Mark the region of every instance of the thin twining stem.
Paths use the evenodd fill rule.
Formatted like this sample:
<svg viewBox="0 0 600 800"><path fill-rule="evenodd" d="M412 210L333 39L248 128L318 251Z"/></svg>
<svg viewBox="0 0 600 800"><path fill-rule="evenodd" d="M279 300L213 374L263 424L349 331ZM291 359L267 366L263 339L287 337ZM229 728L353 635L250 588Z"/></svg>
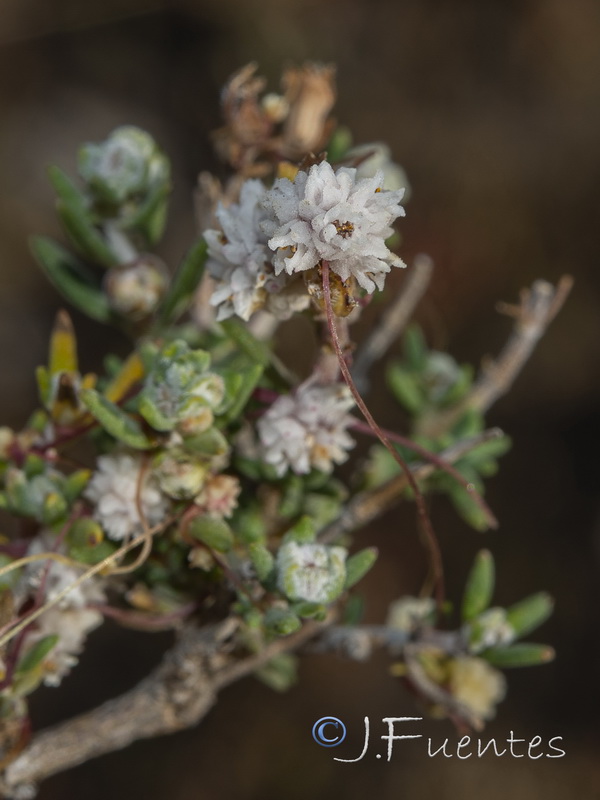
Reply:
<svg viewBox="0 0 600 800"><path fill-rule="evenodd" d="M376 435L402 469L414 494L420 521L426 538L430 559L431 571L435 589L436 604L441 608L444 602L444 583L443 564L439 544L426 508L424 498L408 465L394 447L376 422L355 385L345 360L337 332L331 300L329 265L328 261L322 260L323 291L328 325L333 346L337 356L341 373L365 419Z"/></svg>

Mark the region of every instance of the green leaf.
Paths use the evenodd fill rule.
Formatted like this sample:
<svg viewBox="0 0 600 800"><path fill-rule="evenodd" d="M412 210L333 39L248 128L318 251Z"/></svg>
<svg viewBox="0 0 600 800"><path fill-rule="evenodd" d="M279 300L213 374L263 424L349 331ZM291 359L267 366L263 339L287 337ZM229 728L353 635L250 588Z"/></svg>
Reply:
<svg viewBox="0 0 600 800"><path fill-rule="evenodd" d="M44 637L34 644L25 654L18 663L16 670L16 674L22 674L30 671L36 668L46 657L58 642L59 638L58 634L52 634Z"/></svg>
<svg viewBox="0 0 600 800"><path fill-rule="evenodd" d="M293 604L293 609L296 614L302 618L307 619L315 619L322 622L327 616L327 607L320 603L305 601L298 601Z"/></svg>
<svg viewBox="0 0 600 800"><path fill-rule="evenodd" d="M35 258L55 288L75 307L92 318L105 323L111 321L111 310L106 295L97 287L88 282L85 277L85 268L74 256L52 240L41 236L33 236L30 241L31 250Z"/></svg>
<svg viewBox="0 0 600 800"><path fill-rule="evenodd" d="M262 544L258 542L254 542L249 545L249 555L259 580L262 584L269 579L273 572L275 563L274 557L268 549Z"/></svg>
<svg viewBox="0 0 600 800"><path fill-rule="evenodd" d="M364 615L365 605L364 599L359 593L353 593L348 599L343 611L343 624L348 625L358 625L362 620Z"/></svg>
<svg viewBox="0 0 600 800"><path fill-rule="evenodd" d="M362 550L348 558L346 562L346 572L345 589L350 589L362 579L372 567L377 559L378 553L377 548L371 547Z"/></svg>
<svg viewBox="0 0 600 800"><path fill-rule="evenodd" d="M494 591L495 577L494 561L491 552L487 550L481 550L476 556L465 586L462 604L462 621L471 621L488 608Z"/></svg>
<svg viewBox="0 0 600 800"><path fill-rule="evenodd" d="M189 524L187 530L191 536L211 548L219 552L228 552L232 547L234 542L232 530L227 523L223 519L207 515L195 517Z"/></svg>
<svg viewBox="0 0 600 800"><path fill-rule="evenodd" d="M156 182L154 186L150 189L146 198L135 213L122 222L123 230L137 229L144 235L150 245L155 245L160 239L164 231L169 196L171 189L170 183L166 177L164 180Z"/></svg>
<svg viewBox="0 0 600 800"><path fill-rule="evenodd" d="M179 317L183 313L190 302L198 286L203 274L206 260L208 247L204 239L200 239L189 251L181 263L172 281L171 285L162 305L160 313L160 319L163 324L171 322Z"/></svg>
<svg viewBox="0 0 600 800"><path fill-rule="evenodd" d="M93 223L85 197L71 181L65 173L56 166L50 166L49 171L50 179L58 196L57 205L57 210L65 228L74 245L87 257L91 260L106 267L111 267L117 265L119 261Z"/></svg>
<svg viewBox="0 0 600 800"><path fill-rule="evenodd" d="M102 561L115 553L117 548L115 544L109 542L105 540L93 545L84 546L82 545L73 545L69 547L69 554L71 558L83 564L94 565Z"/></svg>
<svg viewBox="0 0 600 800"><path fill-rule="evenodd" d="M286 691L297 681L297 669L298 661L297 657L290 653L283 653L274 657L254 673L257 678L273 690L281 692Z"/></svg>
<svg viewBox="0 0 600 800"><path fill-rule="evenodd" d="M484 511L476 502L471 493L467 491L464 487L455 482L452 486L449 486L448 493L457 513L461 516L464 521L476 530L481 532L486 531L489 527L489 521ZM482 491L481 483L478 479L472 482L480 493Z"/></svg>
<svg viewBox="0 0 600 800"><path fill-rule="evenodd" d="M536 666L548 663L555 658L555 652L553 648L547 645L530 643L520 643L502 647L491 648L480 654L493 666L502 669L516 667Z"/></svg>
<svg viewBox="0 0 600 800"><path fill-rule="evenodd" d="M327 159L330 163L335 163L343 159L352 145L352 134L348 127L344 126L338 126L334 131L326 147Z"/></svg>
<svg viewBox="0 0 600 800"><path fill-rule="evenodd" d="M302 544L314 542L316 534L314 522L310 517L305 515L298 520L293 527L288 530L283 539L283 544L292 541Z"/></svg>
<svg viewBox="0 0 600 800"><path fill-rule="evenodd" d="M545 622L553 612L554 602L551 596L545 592L540 592L532 595L511 606L507 610L507 621L515 631L517 637L524 636L537 628Z"/></svg>
<svg viewBox="0 0 600 800"><path fill-rule="evenodd" d="M290 635L299 629L302 624L298 616L289 608L274 607L269 609L265 615L264 619L266 628L269 633L280 636Z"/></svg>
<svg viewBox="0 0 600 800"><path fill-rule="evenodd" d="M283 492L279 502L279 506L278 511L280 516L285 519L289 519L299 514L301 510L304 497L304 488L302 479L296 475L291 475L287 477L283 486Z"/></svg>
<svg viewBox="0 0 600 800"><path fill-rule="evenodd" d="M411 369L419 372L423 370L426 366L428 350L422 329L418 324L412 323L406 329L403 339L403 348L406 360Z"/></svg>
<svg viewBox="0 0 600 800"><path fill-rule="evenodd" d="M134 448L143 450L152 448L154 444L142 430L138 422L120 408L92 389L81 390L80 399L106 432L118 440Z"/></svg>
<svg viewBox="0 0 600 800"><path fill-rule="evenodd" d="M270 352L267 346L262 342L252 335L245 324L240 320L232 317L220 323L222 328L228 337L232 339L242 352L246 354L252 361L265 367L267 366L270 360Z"/></svg>
<svg viewBox="0 0 600 800"><path fill-rule="evenodd" d="M231 401L226 407L225 413L219 415L219 423L226 425L238 418L249 400L263 373L264 369L263 364L253 364L237 374L235 377L236 389L230 393L233 384L226 385L226 397L229 395Z"/></svg>
<svg viewBox="0 0 600 800"><path fill-rule="evenodd" d="M386 376L388 384L397 401L407 409L410 413L415 414L421 410L424 404L424 398L419 385L418 379L397 363L392 363L387 370Z"/></svg>
<svg viewBox="0 0 600 800"><path fill-rule="evenodd" d="M202 433L184 438L183 444L186 450L192 453L205 456L214 456L227 453L229 449L229 444L223 433L213 426Z"/></svg>

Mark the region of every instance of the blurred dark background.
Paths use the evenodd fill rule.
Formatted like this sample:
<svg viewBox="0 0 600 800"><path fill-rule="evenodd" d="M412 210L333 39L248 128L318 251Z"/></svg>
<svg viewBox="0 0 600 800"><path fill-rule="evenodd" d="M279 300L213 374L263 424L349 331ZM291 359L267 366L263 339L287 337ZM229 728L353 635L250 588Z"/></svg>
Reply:
<svg viewBox="0 0 600 800"><path fill-rule="evenodd" d="M417 313L432 342L467 362L498 351L511 325L494 311L495 300L515 301L519 289L539 277L554 281L567 271L576 277L574 292L511 393L488 416L515 440L487 494L502 523L498 532L481 536L466 527L443 500L433 505L434 523L444 546L450 595L457 598L474 553L485 544L497 557L498 603L509 603L534 590L547 589L557 598L557 612L539 635L558 649L553 665L509 674L509 697L485 732L500 739L563 736L567 756L561 759L429 759L421 742L398 744L392 764L369 757L354 765L338 764L311 740L310 729L317 717L333 714L347 721L356 754L360 751L363 716L368 715L378 737L381 717L419 714L380 656L365 666L316 656L302 659L300 686L280 696L249 679L231 688L197 730L137 745L49 780L39 796L45 800L107 797L182 800L306 798L477 798L600 798L598 651L600 380L599 358L600 4L595 0L486 0L476 3L423 0L101 0L3 0L0 7L0 398L2 424L21 425L36 402L32 369L44 360L48 331L60 301L35 268L25 242L32 231L60 236L45 168L52 161L73 173L77 146L84 140L101 140L117 124L132 123L147 128L173 158L175 187L169 230L161 252L174 264L195 233L191 198L198 171L216 167L207 133L218 124L218 90L231 71L255 59L275 90L281 65L310 59L338 63L338 119L352 129L356 142L387 141L408 174L414 191L402 226L404 259L425 250L438 265L431 291ZM58 690L43 690L32 704L38 728L85 709L134 684L158 659L169 638L145 636L107 626L93 636L79 668ZM425 560L416 538L414 509L407 507L390 514L361 538L380 547L383 556L365 586L368 621L381 621L390 599L419 589ZM99 368L101 352L124 343L75 314L84 369ZM371 401L383 424L395 425L395 413L379 391ZM448 722L427 726L436 742L458 738Z"/></svg>

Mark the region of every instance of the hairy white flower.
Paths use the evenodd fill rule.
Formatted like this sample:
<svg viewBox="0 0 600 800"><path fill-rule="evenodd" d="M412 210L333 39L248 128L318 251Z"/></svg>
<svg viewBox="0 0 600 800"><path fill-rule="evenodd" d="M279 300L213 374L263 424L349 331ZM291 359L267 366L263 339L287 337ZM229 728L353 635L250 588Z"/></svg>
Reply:
<svg viewBox="0 0 600 800"><path fill-rule="evenodd" d="M343 590L346 577L345 563L347 555L347 549L337 546L333 547L314 543L300 544L291 540L280 547L277 557L278 587L290 600L301 600L318 603L329 603L336 599Z"/></svg>
<svg viewBox="0 0 600 800"><path fill-rule="evenodd" d="M344 384L322 385L309 381L300 386L294 394L280 396L256 424L262 446L262 458L274 467L280 477L290 468L297 474L306 474L314 467L324 472L331 472L334 463L343 463L347 458L347 451L354 446L354 441L346 430L354 420L347 412L355 403L348 388Z"/></svg>
<svg viewBox="0 0 600 800"><path fill-rule="evenodd" d="M396 218L405 214L400 202L404 190L390 191L382 190L384 175L380 170L373 178L357 179L356 169L340 167L335 173L328 161L312 166L308 172L300 171L293 182L286 178L278 179L262 201L269 217L261 226L269 238L268 246L276 252L273 262L277 276L284 270L289 274L313 268L322 260L328 261L331 269L344 281L353 276L362 288L371 294L376 287L382 290L385 276L392 266L405 266L402 261L387 248L385 241L393 232L391 225Z"/></svg>
<svg viewBox="0 0 600 800"><path fill-rule="evenodd" d="M104 529L109 537L115 540L122 540L142 532L143 526L138 509L136 498L141 466L141 460L125 453L114 456L99 456L98 467L85 491L84 496L95 505L94 516ZM151 526L163 520L169 504L150 475L143 477L140 495L140 503L146 522Z"/></svg>
<svg viewBox="0 0 600 800"><path fill-rule="evenodd" d="M453 696L470 710L477 719L488 720L494 717L496 704L504 698L506 691L506 682L502 673L495 669L481 658L464 656L453 659L449 666L449 688Z"/></svg>

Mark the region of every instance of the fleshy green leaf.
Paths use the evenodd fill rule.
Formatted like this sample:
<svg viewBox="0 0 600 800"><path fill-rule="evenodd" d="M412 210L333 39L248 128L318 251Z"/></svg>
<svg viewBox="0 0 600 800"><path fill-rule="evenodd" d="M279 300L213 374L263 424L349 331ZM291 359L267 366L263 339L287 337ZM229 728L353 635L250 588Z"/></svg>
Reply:
<svg viewBox="0 0 600 800"><path fill-rule="evenodd" d="M289 653L283 653L274 657L258 670L254 673L257 678L273 690L281 692L286 691L297 681L297 657Z"/></svg>
<svg viewBox="0 0 600 800"><path fill-rule="evenodd" d="M531 643L519 643L502 647L491 648L482 653L482 657L486 659L491 665L501 669L516 667L536 666L548 663L555 658L555 652L552 647L547 645Z"/></svg>
<svg viewBox="0 0 600 800"><path fill-rule="evenodd" d="M386 374L388 385L396 398L407 410L413 414L418 413L422 408L425 401L419 386L418 379L405 369L399 363L394 363L389 366Z"/></svg>
<svg viewBox="0 0 600 800"><path fill-rule="evenodd" d="M247 355L252 361L266 367L270 360L270 353L268 347L262 342L252 335L245 324L233 317L220 322L221 326L224 331L237 345L241 351Z"/></svg>
<svg viewBox="0 0 600 800"><path fill-rule="evenodd" d="M275 563L274 557L268 549L262 544L258 542L254 542L249 545L249 555L256 572L258 579L263 583L269 579L273 572Z"/></svg>
<svg viewBox="0 0 600 800"><path fill-rule="evenodd" d="M161 322L165 324L174 320L182 314L191 300L197 288L202 277L207 256L207 243L201 238L189 251L178 268L161 308L160 315Z"/></svg>
<svg viewBox="0 0 600 800"><path fill-rule="evenodd" d="M58 634L52 634L44 637L34 644L25 654L19 662L16 669L16 674L22 674L30 671L36 668L46 657L58 642L59 638Z"/></svg>
<svg viewBox="0 0 600 800"><path fill-rule="evenodd" d="M249 400L261 377L264 369L263 364L255 364L238 373L239 379L238 386L233 396L231 404L227 408L226 412L219 417L220 422L226 424L234 420L238 417Z"/></svg>
<svg viewBox="0 0 600 800"><path fill-rule="evenodd" d="M107 432L115 438L134 448L143 450L153 448L153 443L142 430L138 422L120 408L92 389L81 390L80 396L81 400L94 417Z"/></svg>
<svg viewBox="0 0 600 800"><path fill-rule="evenodd" d="M526 635L537 628L551 616L554 606L554 602L551 596L545 592L540 592L531 595L513 605L507 609L507 621L512 627L518 637Z"/></svg>
<svg viewBox="0 0 600 800"><path fill-rule="evenodd" d="M426 364L428 349L421 327L413 322L406 329L403 339L403 348L406 359L411 369L418 371L424 370Z"/></svg>
<svg viewBox="0 0 600 800"><path fill-rule="evenodd" d="M345 589L350 589L363 578L372 567L377 559L378 553L377 548L371 547L362 550L348 558L346 562L346 574Z"/></svg>
<svg viewBox="0 0 600 800"><path fill-rule="evenodd" d="M94 225L84 196L71 181L65 173L56 166L50 166L49 171L50 179L58 196L57 205L57 210L65 228L74 245L87 257L91 260L106 267L118 265L118 259Z"/></svg>
<svg viewBox="0 0 600 800"><path fill-rule="evenodd" d="M190 523L187 530L192 537L205 544L209 547L219 552L228 552L233 545L233 534L230 527L223 519L207 515L195 517Z"/></svg>
<svg viewBox="0 0 600 800"><path fill-rule="evenodd" d="M297 615L290 609L275 607L268 610L265 616L265 627L269 633L282 636L288 635L295 632L301 627L301 621Z"/></svg>
<svg viewBox="0 0 600 800"><path fill-rule="evenodd" d="M85 270L78 260L61 246L46 237L36 236L31 238L30 243L31 251L39 264L51 282L64 297L75 307L92 318L105 323L109 322L111 318L111 310L106 296L100 289L89 282L85 276Z"/></svg>
<svg viewBox="0 0 600 800"><path fill-rule="evenodd" d="M488 608L494 591L495 577L494 561L491 552L487 550L481 550L476 556L465 586L462 604L462 621L471 621Z"/></svg>

